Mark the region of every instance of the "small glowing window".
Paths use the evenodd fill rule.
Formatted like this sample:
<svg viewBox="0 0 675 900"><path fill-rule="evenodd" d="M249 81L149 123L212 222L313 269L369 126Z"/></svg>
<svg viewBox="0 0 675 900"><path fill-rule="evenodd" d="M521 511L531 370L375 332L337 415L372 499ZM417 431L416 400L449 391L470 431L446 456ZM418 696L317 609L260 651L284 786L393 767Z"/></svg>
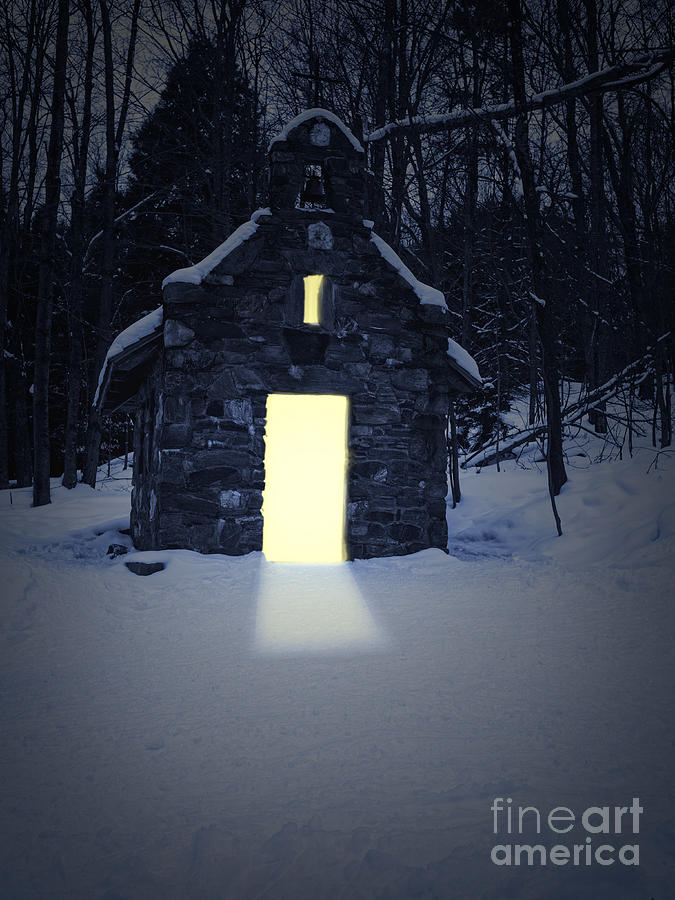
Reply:
<svg viewBox="0 0 675 900"><path fill-rule="evenodd" d="M309 275L304 278L304 311L303 320L305 324L319 325L321 322L321 296L324 276L320 275Z"/></svg>

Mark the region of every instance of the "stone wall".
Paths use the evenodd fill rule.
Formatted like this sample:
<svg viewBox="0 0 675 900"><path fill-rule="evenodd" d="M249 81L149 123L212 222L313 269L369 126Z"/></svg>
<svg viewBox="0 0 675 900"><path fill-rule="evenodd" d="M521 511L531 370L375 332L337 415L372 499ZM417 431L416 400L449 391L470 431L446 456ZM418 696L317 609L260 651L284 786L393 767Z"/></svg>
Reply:
<svg viewBox="0 0 675 900"><path fill-rule="evenodd" d="M163 435L163 406L164 402L163 383L163 362L161 358L155 364L151 373L140 389L137 402L134 432L134 462L131 507L131 530L136 549L151 549L160 547L158 529L160 519L158 483Z"/></svg>
<svg viewBox="0 0 675 900"><path fill-rule="evenodd" d="M137 547L187 547L206 552L240 554L262 549L262 492L264 487L265 411L268 393L344 393L350 397L347 545L351 558L409 553L429 547L447 547L445 495L447 491L445 427L448 399L447 324L440 308L422 305L412 289L380 255L353 199L334 213L281 207L295 194L303 159L286 160L290 145L272 145L272 215L260 217L257 233L222 261L200 285L169 283L164 293L165 347L162 362L146 389L160 394L161 428L157 434L157 469L136 478L133 535ZM303 275L322 274L328 277L328 313L321 326L304 326L298 312ZM330 145L331 167L345 175L341 190L359 194L352 175L360 156L339 133L334 133Z"/></svg>

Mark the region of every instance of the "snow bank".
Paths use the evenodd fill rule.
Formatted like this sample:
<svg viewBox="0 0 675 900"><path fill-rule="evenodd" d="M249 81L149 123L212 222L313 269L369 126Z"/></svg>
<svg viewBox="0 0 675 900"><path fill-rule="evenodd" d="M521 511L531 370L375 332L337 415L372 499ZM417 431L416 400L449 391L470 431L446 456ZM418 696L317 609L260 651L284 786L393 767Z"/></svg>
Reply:
<svg viewBox="0 0 675 900"><path fill-rule="evenodd" d="M117 335L109 348L100 372L92 406L97 404L109 362L131 345L159 329L163 322L163 307L159 306L150 313L135 322Z"/></svg>
<svg viewBox="0 0 675 900"><path fill-rule="evenodd" d="M506 556L535 562L554 561L571 569L591 567L639 571L665 561L670 543L675 550L675 453L658 452L635 437L633 458L624 450L623 460L617 447L604 436L571 427L564 437L565 462L568 479L556 501L562 522L563 536L556 536L548 495L546 464L537 441L518 447L518 458L501 460L499 473L495 464L482 468L470 468L461 472L462 502L448 513L450 551L461 557L484 554ZM507 425L519 429L527 423L528 409L526 396L501 417ZM579 401L581 384L567 385L567 404ZM608 414L614 412L612 401L608 403Z"/></svg>
<svg viewBox="0 0 675 900"><path fill-rule="evenodd" d="M519 464L511 460L500 462L501 473L493 465L482 470L470 469L461 473L462 502L448 514L450 552L462 558L501 556L534 562L553 561L572 570L589 567L617 571L637 571L655 565L657 559L665 560L668 545L675 549L675 477L674 460L646 476L645 453L636 458L592 464L587 456L569 456L567 462L568 480L556 501L564 533L557 537L547 492L546 465L534 447L530 453L537 463L521 458Z"/></svg>
<svg viewBox="0 0 675 900"><path fill-rule="evenodd" d="M220 245L201 261L192 266L176 270L167 276L162 283L162 288L171 283L179 283L200 284L205 277L224 259L232 252L246 241L257 231L259 219L263 216L271 215L271 210L267 208L262 208L255 211L249 221L242 224Z"/></svg>
<svg viewBox="0 0 675 900"><path fill-rule="evenodd" d="M320 108L312 108L302 112L288 122L276 136L272 138L268 146L268 152L275 143L286 141L291 131L299 125L310 119L317 118L321 118L332 123L340 129L350 142L356 151L361 152L365 152L363 147L351 131L334 113L328 110Z"/></svg>
<svg viewBox="0 0 675 900"><path fill-rule="evenodd" d="M462 475L463 502L449 514L451 556L439 550L312 569L308 580L298 567L266 563L260 552L234 558L169 550L107 558L105 545L128 520L129 488L118 465L97 490L55 488L51 506L30 509L30 489L0 492L0 643L0 681L3 685L1 858L3 896L186 900L190 897L360 897L566 898L616 900L671 896L675 876L672 777L673 720L672 561L675 548L674 461L646 449L632 460L593 465L568 441L571 479L559 499L565 535L556 538L542 465ZM628 805L638 796L645 812L640 835L590 835L593 845L641 844L640 869L604 865L503 867L490 864L491 847L521 839L494 829L490 805L496 796L541 809L543 833L524 837L525 844L584 844L580 813L591 806ZM546 827L547 812L563 804L579 817L568 838ZM145 578L131 574L123 564L130 558L167 562L165 570ZM320 606L332 605L323 625Z"/></svg>

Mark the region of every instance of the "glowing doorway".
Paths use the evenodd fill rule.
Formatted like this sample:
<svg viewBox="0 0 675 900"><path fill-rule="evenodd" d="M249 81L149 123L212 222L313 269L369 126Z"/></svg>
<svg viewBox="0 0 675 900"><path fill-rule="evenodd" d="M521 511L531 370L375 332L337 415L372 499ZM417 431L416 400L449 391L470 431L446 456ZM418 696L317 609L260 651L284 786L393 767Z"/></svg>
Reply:
<svg viewBox="0 0 675 900"><path fill-rule="evenodd" d="M265 487L263 495L263 552L269 561L332 563L344 561L346 557L344 535L347 453L348 397L337 395L270 394L267 399L265 449Z"/></svg>

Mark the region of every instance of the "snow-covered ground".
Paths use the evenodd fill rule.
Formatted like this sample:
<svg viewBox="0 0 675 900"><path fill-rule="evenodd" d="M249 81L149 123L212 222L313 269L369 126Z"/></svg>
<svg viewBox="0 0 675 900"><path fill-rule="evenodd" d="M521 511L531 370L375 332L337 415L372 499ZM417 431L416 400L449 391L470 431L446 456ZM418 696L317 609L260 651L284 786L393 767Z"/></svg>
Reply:
<svg viewBox="0 0 675 900"><path fill-rule="evenodd" d="M310 567L266 563L260 553L237 559L178 551L106 557L110 543L130 543L119 531L128 525L129 481L118 466L96 489L54 487L52 505L32 510L27 489L0 493L0 532L2 571L0 686L2 691L0 897L128 900L162 898L273 898L277 900L387 898L522 900L665 900L674 894L673 553L675 546L675 466L670 455L643 449L632 458L593 464L586 449L568 447L570 480L558 500L565 535L556 537L542 466L511 463L462 475L463 503L448 512L450 555L429 550L409 557ZM590 835L593 853L605 843L613 863L547 864L498 866L490 858L497 844L584 845ZM578 819L588 807L631 806L636 796L642 808L637 835L627 812L621 834L610 833L589 834ZM503 812L495 835L491 807L498 797L502 807L535 806L542 816L542 834L508 835ZM576 813L574 829L557 835L545 821L550 810L561 805ZM166 561L165 570L145 578L131 574L123 564L131 558ZM619 862L618 849L639 844L639 867Z"/></svg>

